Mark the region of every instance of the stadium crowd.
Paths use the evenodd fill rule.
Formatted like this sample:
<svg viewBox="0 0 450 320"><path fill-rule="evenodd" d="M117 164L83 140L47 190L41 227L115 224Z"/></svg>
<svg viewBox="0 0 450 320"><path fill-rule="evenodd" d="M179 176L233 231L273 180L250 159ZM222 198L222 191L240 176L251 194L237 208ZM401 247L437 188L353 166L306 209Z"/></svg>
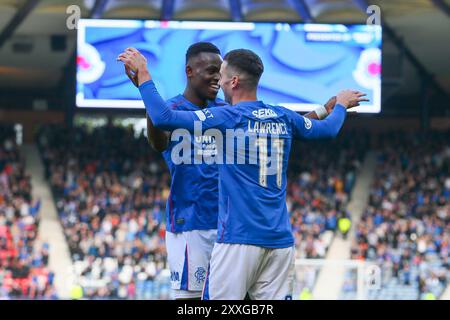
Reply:
<svg viewBox="0 0 450 320"><path fill-rule="evenodd" d="M34 201L32 195L31 176L25 172L24 162L20 155L16 140L16 136L13 125L0 125L0 132L0 299L56 299L55 289L53 283L54 273L48 269L49 255L49 245L39 239L38 235L40 200Z"/></svg>
<svg viewBox="0 0 450 320"><path fill-rule="evenodd" d="M152 295L161 292L165 295L169 294L168 284L163 281L163 289L154 287L160 282L156 281L166 267L166 252L164 243L165 231L165 203L168 193L169 177L161 158L148 146L145 136L135 137L133 130L111 126L96 128L92 132L82 127L69 130L61 126L49 126L40 132L39 143L46 173L52 188L56 204L75 268L75 274L86 298L110 298L125 299L162 298Z"/></svg>
<svg viewBox="0 0 450 320"><path fill-rule="evenodd" d="M287 205L291 218L295 238L297 258L312 258L317 259L324 258L338 228L339 219L349 217L346 207L350 199L350 194L356 182L356 176L364 158L369 142L369 135L351 132L347 132L339 135L336 139L320 141L301 141L294 144L291 158L289 163L288 180ZM297 271L297 287L295 291L312 290L316 281L318 268L312 267L299 267Z"/></svg>
<svg viewBox="0 0 450 320"><path fill-rule="evenodd" d="M361 165L369 142L367 135L355 135L351 133L346 133L333 140L301 142L294 144L289 166L287 205L291 215L291 221L296 240L298 258L324 258L333 233L337 228L339 218L349 216L345 209L350 199L350 193L355 183L357 172Z"/></svg>
<svg viewBox="0 0 450 320"><path fill-rule="evenodd" d="M161 156L150 148L143 134L134 132L132 128L122 128L110 125L90 130L79 126L70 130L61 126L48 126L41 131L38 139L47 176L54 192L56 204L71 252L79 282L88 298L133 298L154 297L162 288L156 288L155 280L167 266L164 242L165 222L165 205L169 190L170 177ZM356 172L363 158L367 137L354 138L349 134L333 141L313 142L301 142L293 146L293 156L290 162L288 194L287 201L297 245L298 257L323 258L330 243L339 217L346 214L344 209L355 181ZM164 281L163 294L168 290Z"/></svg>
<svg viewBox="0 0 450 320"><path fill-rule="evenodd" d="M371 188L369 202L361 220L356 229L356 236L351 248L351 258L356 259L364 259L378 263L382 268L382 288L397 286L410 287L417 296L413 297L399 293L391 298L397 299L408 298L438 298L449 282L450 216L450 132L443 133L433 132L425 136L401 132L381 135L375 147L378 152L378 161L373 184ZM350 284L347 289L352 289ZM388 298L384 292L384 298Z"/></svg>
<svg viewBox="0 0 450 320"><path fill-rule="evenodd" d="M75 127L71 129L58 125L43 127L38 136L39 147L74 264L74 270L85 298L146 299L169 298L170 294L164 239L165 235L165 205L169 192L170 177L161 156L150 148L143 132L137 133L133 129L109 125L97 128ZM394 284L407 287L414 291L415 298L438 297L448 283L449 254L450 180L450 154L449 133L434 132L427 136L402 132L377 136L372 146L378 155L374 181L370 191L369 202L361 220L355 227L356 232L351 249L351 258L376 262L382 269L382 290ZM370 149L369 135L346 132L333 141L302 141L294 144L289 166L287 204L291 217L297 248L297 258L324 258L340 218L349 216L345 209L366 151ZM0 298L56 298L52 272L48 270L48 244L37 241L37 230L39 223L39 203L32 200L30 176L25 173L12 128L3 126L1 130L0 155ZM316 271L305 269L299 280L300 286L312 289L317 275ZM355 275L345 280L343 291L355 291ZM399 299L411 296L394 293L391 298Z"/></svg>

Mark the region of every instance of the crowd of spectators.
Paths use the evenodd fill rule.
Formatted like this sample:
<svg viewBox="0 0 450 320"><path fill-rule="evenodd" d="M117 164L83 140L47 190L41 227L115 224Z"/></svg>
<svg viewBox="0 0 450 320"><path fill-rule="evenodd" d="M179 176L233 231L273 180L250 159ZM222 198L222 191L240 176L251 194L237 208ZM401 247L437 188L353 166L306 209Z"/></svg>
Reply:
<svg viewBox="0 0 450 320"><path fill-rule="evenodd" d="M339 135L336 139L328 140L304 141L294 143L291 152L291 158L289 163L288 176L287 206L290 213L295 238L297 258L310 258L319 259L324 258L338 228L339 219L350 216L346 209L351 193L356 181L356 177L364 159L365 153L369 144L369 135L358 132L347 132ZM312 290L316 280L318 268L301 266L297 270L297 290L301 291L305 288Z"/></svg>
<svg viewBox="0 0 450 320"><path fill-rule="evenodd" d="M326 241L321 236L328 232L334 232L337 228L338 218L347 216L346 207L350 199L350 195L356 180L356 176L361 165L369 142L369 136L350 132L341 135L337 138L332 140L300 142L293 145L288 173L288 182L287 203L288 209L291 214L291 221L296 239L298 258L324 258L330 239Z"/></svg>
<svg viewBox="0 0 450 320"><path fill-rule="evenodd" d="M76 278L83 291L83 298L105 298L122 299L165 298L169 293L167 274L163 271L167 268L165 242L165 204L169 189L169 176L161 156L151 150L144 135L136 136L132 128L124 128L109 125L91 130L81 127L70 129L60 126L45 127L39 134L39 144L47 177L52 188L57 208L74 264Z"/></svg>
<svg viewBox="0 0 450 320"><path fill-rule="evenodd" d="M450 215L450 132L431 132L425 135L400 132L381 135L375 147L378 152L377 166L368 204L363 216L356 229L356 236L351 248L351 258L376 262L381 268L382 274L381 290L391 284L395 284L400 287L409 287L416 292L416 299L430 298L438 298L449 281ZM346 285L349 290L353 290L350 279ZM396 297L402 299L401 294Z"/></svg>
<svg viewBox="0 0 450 320"><path fill-rule="evenodd" d="M25 172L24 162L20 155L19 148L16 142L14 127L10 125L0 125L0 299L56 299L55 289L53 283L54 273L48 269L49 255L49 247L48 243L40 241L38 234L40 201L32 198L31 176Z"/></svg>
<svg viewBox="0 0 450 320"><path fill-rule="evenodd" d="M290 213L297 247L297 258L324 258L340 217L348 216L346 209L357 174L367 150L373 148L378 154L374 182L370 190L369 202L361 220L355 228L356 234L351 247L351 258L371 261L379 264L382 270L382 286L392 282L411 287L417 291L417 298L424 298L426 294L440 295L448 282L449 216L450 178L448 174L450 154L449 134L433 132L425 136L419 134L395 133L377 136L373 144L369 143L369 136L348 132L332 141L318 141L294 143L289 164L287 206ZM163 298L169 296L165 242L165 204L169 191L170 177L161 156L150 148L143 133L136 135L132 128L123 128L110 125L89 130L83 127L68 129L61 126L46 127L39 135L39 143L47 177L53 190L56 204L74 263L76 276L86 298ZM14 190L10 183L29 186L29 178L25 174L13 139L2 141L1 183L9 183L5 190ZM26 243L35 238L35 230L24 229L26 234L23 242L29 253L35 260L10 262L11 266L46 264L48 259L48 248L45 244L35 253ZM22 194L17 201L16 220L32 220L37 225L38 219L33 210L28 209L29 214L24 214L31 205L30 195ZM1 200L0 225L0 236L5 233L1 227L3 221L8 221L8 197L3 191ZM303 284L312 290L317 272L303 272ZM355 290L355 279L347 279L343 290ZM47 282L51 284L52 275L50 271ZM42 295L49 294L26 289ZM21 187L21 193L29 189Z"/></svg>
<svg viewBox="0 0 450 320"><path fill-rule="evenodd" d="M169 288L167 278L166 248L164 244L165 222L165 204L169 191L170 177L161 156L150 148L143 133L136 135L132 128L124 128L108 125L90 130L83 127L69 129L59 126L45 128L39 136L39 143L48 178L53 190L57 207L69 246L77 277L86 298L168 298ZM433 133L425 137L415 134L397 133L379 136L371 147L378 151L378 161L367 207L360 222L356 227L356 236L352 245L351 258L378 262L382 268L383 283L394 279L399 283L416 287L419 299L430 292L438 296L447 283L449 239L449 208L450 184L449 169L450 149L448 133ZM287 206L290 213L297 247L297 258L324 258L340 217L348 216L346 209L355 180L367 150L371 149L368 135L349 132L332 141L315 141L294 143L289 164ZM317 273L309 271L310 279L303 279L307 286L312 288ZM355 289L350 283L346 283L344 289Z"/></svg>

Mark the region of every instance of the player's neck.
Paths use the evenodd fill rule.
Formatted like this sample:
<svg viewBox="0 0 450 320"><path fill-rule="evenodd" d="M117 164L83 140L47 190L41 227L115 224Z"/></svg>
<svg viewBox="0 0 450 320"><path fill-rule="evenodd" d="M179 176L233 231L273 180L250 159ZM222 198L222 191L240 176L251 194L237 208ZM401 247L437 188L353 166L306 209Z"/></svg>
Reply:
<svg viewBox="0 0 450 320"><path fill-rule="evenodd" d="M197 106L201 108L205 108L207 106L208 102L208 101L198 97L189 87L186 87L185 91L184 91L183 95L188 101Z"/></svg>
<svg viewBox="0 0 450 320"><path fill-rule="evenodd" d="M238 91L237 93L236 91L232 97L232 105L234 105L241 102L256 101L258 100L257 96L256 91L249 92L243 91Z"/></svg>

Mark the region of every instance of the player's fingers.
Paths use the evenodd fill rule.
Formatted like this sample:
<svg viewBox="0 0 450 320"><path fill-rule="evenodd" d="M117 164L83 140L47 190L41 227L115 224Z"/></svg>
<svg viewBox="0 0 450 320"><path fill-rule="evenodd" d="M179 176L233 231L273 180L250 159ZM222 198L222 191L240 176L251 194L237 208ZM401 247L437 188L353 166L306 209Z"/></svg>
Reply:
<svg viewBox="0 0 450 320"><path fill-rule="evenodd" d="M359 102L369 102L370 100L366 98L360 98L357 100L359 104Z"/></svg>
<svg viewBox="0 0 450 320"><path fill-rule="evenodd" d="M129 63L130 61L128 58L124 57L118 57L118 59L116 60L122 61L124 63Z"/></svg>
<svg viewBox="0 0 450 320"><path fill-rule="evenodd" d="M118 59L127 59L129 56L127 54L121 53L118 57Z"/></svg>
<svg viewBox="0 0 450 320"><path fill-rule="evenodd" d="M118 58L117 60L122 62L126 65L131 66L131 60L123 57Z"/></svg>
<svg viewBox="0 0 450 320"><path fill-rule="evenodd" d="M131 69L128 65L124 65L126 73L128 77L135 86L138 87L138 84L135 74L133 74Z"/></svg>
<svg viewBox="0 0 450 320"><path fill-rule="evenodd" d="M125 66L126 73L129 78L134 81L134 80L136 76L136 74L134 70L132 70L132 69L129 65L125 64L124 66Z"/></svg>
<svg viewBox="0 0 450 320"><path fill-rule="evenodd" d="M131 78L133 75L129 66L125 64L124 67L125 67L125 71L127 75L127 76Z"/></svg>
<svg viewBox="0 0 450 320"><path fill-rule="evenodd" d="M132 48L128 48L124 51L131 56L137 56L139 53L136 49Z"/></svg>
<svg viewBox="0 0 450 320"><path fill-rule="evenodd" d="M125 51L123 52L118 56L122 56L127 57L129 58L132 57L132 53L130 52Z"/></svg>

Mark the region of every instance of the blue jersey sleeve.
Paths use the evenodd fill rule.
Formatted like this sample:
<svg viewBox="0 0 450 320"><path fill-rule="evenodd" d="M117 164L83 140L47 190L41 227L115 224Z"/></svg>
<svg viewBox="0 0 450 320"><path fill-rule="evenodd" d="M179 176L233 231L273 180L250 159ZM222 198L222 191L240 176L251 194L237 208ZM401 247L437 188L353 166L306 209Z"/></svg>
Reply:
<svg viewBox="0 0 450 320"><path fill-rule="evenodd" d="M224 130L228 128L233 128L240 118L239 113L233 112L232 108L208 108L196 111L185 111L173 110L169 107L166 104L158 92L153 81L150 80L142 84L139 88L147 113L150 117L155 127L156 127L166 130L174 130L178 128L183 128L189 130L190 132L194 132L194 125L196 121L202 121L202 130L206 130L210 128L216 128L220 130Z"/></svg>
<svg viewBox="0 0 450 320"><path fill-rule="evenodd" d="M323 120L319 120L309 119L289 110L293 121L293 132L295 138L302 138L309 139L326 138L335 137L338 133L342 126L346 117L346 109L341 105L337 104L333 110L327 118Z"/></svg>

